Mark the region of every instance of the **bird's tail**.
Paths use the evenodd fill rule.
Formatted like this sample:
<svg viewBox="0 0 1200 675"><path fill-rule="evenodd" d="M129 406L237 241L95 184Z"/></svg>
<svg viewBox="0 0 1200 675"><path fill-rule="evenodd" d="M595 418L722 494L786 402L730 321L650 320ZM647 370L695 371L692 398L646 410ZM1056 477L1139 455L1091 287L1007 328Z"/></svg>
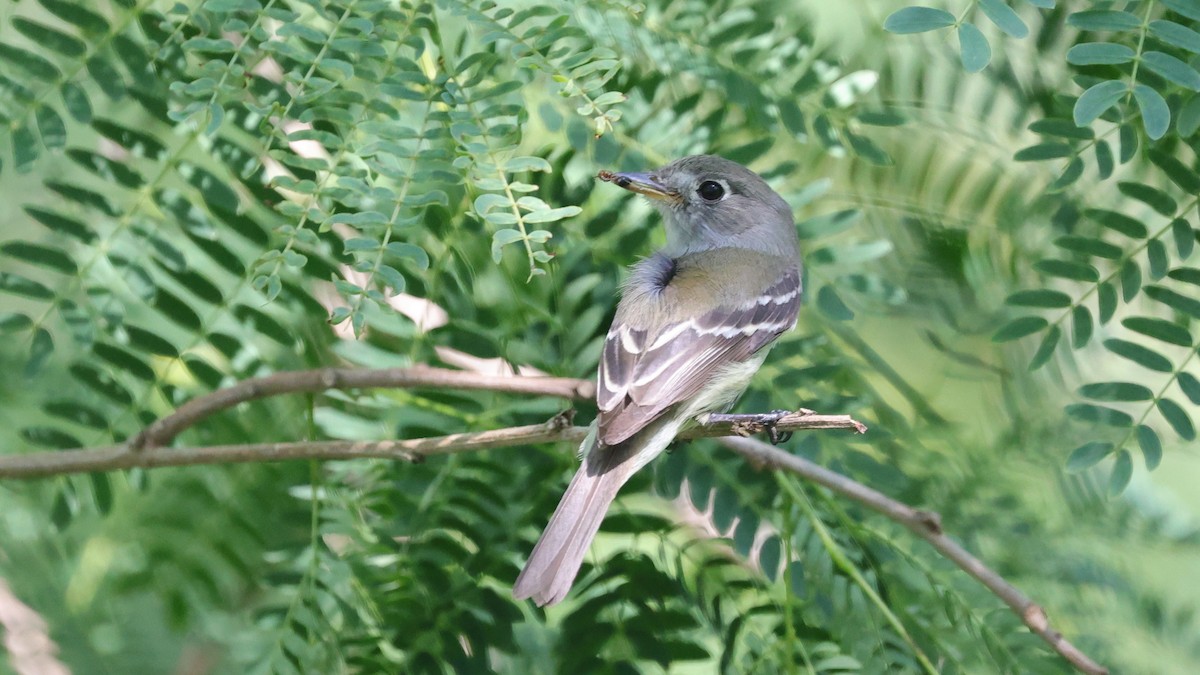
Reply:
<svg viewBox="0 0 1200 675"><path fill-rule="evenodd" d="M567 594L608 509L620 489L634 473L665 448L673 438L679 424L658 425L617 445L597 448L594 429L584 444L584 458L514 585L513 594L516 599L533 598L538 605L549 605L561 601Z"/></svg>

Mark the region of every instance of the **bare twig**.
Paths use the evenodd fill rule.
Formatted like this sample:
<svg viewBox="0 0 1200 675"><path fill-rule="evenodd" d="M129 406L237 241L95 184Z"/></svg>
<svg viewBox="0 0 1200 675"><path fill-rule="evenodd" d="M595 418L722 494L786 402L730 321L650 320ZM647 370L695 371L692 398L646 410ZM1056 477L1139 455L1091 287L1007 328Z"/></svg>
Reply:
<svg viewBox="0 0 1200 675"><path fill-rule="evenodd" d="M417 462L429 456L461 453L496 448L562 441L579 442L587 432L586 428L571 426L572 411L567 411L542 424L417 439L370 441L312 441L189 447L136 451L124 445L0 456L0 478L29 479L78 473L139 468L235 463L288 461L305 459L332 460L370 457ZM794 414L781 419L777 426L780 431L810 429L861 429L862 424L845 415ZM730 434L729 424L694 427L681 435L681 440Z"/></svg>
<svg viewBox="0 0 1200 675"><path fill-rule="evenodd" d="M385 388L419 388L485 390L576 398L589 398L595 393L594 384L586 380L570 378L497 376L423 366L406 368L372 369L323 369L283 372L242 381L234 385L188 401L171 414L158 420L146 428L127 444L130 450L148 449L168 445L181 431L195 425L201 419L244 402L281 394L315 392L334 389Z"/></svg>
<svg viewBox="0 0 1200 675"><path fill-rule="evenodd" d="M1017 614L1031 631L1040 637L1081 672L1093 675L1106 675L1108 670L1095 662L1050 626L1046 611L943 532L938 514L917 509L892 499L875 490L798 456L787 453L755 439L727 437L720 440L722 444L755 464L789 472L827 488L899 523L930 544L949 560L978 580Z"/></svg>

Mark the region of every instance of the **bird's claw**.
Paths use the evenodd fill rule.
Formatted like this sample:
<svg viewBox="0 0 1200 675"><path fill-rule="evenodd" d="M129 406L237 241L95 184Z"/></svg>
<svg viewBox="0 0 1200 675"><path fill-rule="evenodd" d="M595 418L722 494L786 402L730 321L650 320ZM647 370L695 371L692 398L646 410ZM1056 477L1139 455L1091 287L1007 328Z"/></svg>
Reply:
<svg viewBox="0 0 1200 675"><path fill-rule="evenodd" d="M786 431L780 432L777 428L777 423L793 411L783 410L774 410L767 414L762 422L763 426L772 445L777 445L785 443L791 439L793 435L793 431Z"/></svg>

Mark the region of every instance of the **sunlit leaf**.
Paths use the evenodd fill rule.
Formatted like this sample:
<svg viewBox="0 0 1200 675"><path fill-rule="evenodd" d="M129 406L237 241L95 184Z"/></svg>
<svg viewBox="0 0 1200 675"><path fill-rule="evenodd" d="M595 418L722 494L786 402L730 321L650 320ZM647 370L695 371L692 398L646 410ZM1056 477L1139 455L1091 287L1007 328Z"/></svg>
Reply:
<svg viewBox="0 0 1200 675"><path fill-rule="evenodd" d="M955 25L955 17L944 10L925 7L905 7L893 13L886 18L883 25L884 29L890 32L900 34L919 33Z"/></svg>
<svg viewBox="0 0 1200 675"><path fill-rule="evenodd" d="M991 60L991 47L981 31L972 23L963 20L958 27L958 35L960 46L960 57L964 70L974 73L983 70Z"/></svg>

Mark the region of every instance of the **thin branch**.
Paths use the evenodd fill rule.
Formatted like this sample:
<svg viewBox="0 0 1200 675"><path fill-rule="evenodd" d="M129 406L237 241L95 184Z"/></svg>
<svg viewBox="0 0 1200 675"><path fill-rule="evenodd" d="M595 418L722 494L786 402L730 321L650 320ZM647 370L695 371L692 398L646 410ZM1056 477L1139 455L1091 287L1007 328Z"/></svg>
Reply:
<svg viewBox="0 0 1200 675"><path fill-rule="evenodd" d="M1045 610L943 532L939 514L917 509L892 499L875 490L798 456L790 454L755 439L727 437L720 440L723 445L755 464L789 472L827 488L899 523L930 544L949 560L978 580L1017 614L1031 631L1039 636L1064 658L1082 672L1092 675L1106 675L1108 670L1092 660L1051 626Z"/></svg>
<svg viewBox="0 0 1200 675"><path fill-rule="evenodd" d="M565 411L543 424L415 439L374 441L350 441L340 440L247 444L138 450L124 445L0 456L0 478L31 479L79 473L155 467L286 461L307 459L334 460L369 457L418 462L429 456L470 452L488 449L564 441L578 443L586 434L587 428L570 426L574 411ZM776 426L781 432L808 429L866 429L862 424L845 415L825 415L794 413L780 419ZM720 436L731 433L747 433L747 429L731 430L729 423L695 427L682 434L681 439Z"/></svg>
<svg viewBox="0 0 1200 675"><path fill-rule="evenodd" d="M150 449L170 444L177 435L206 417L244 402L281 394L318 392L333 389L384 388L418 388L484 390L586 399L594 396L594 384L586 380L568 378L499 376L451 370L425 366L406 368L372 369L339 369L333 368L285 372L249 379L186 402L171 414L152 423L127 444L130 450Z"/></svg>

